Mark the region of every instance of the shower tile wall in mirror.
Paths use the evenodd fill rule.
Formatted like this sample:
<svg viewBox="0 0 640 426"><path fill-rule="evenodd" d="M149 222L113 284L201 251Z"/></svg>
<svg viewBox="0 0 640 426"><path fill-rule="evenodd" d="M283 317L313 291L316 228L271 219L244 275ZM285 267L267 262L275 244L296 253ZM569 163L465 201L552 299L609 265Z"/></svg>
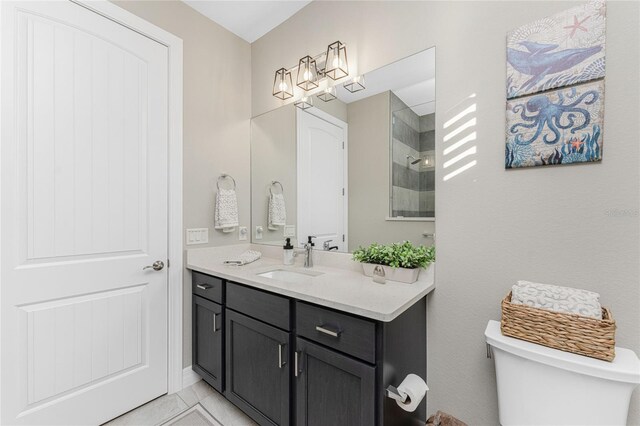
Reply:
<svg viewBox="0 0 640 426"><path fill-rule="evenodd" d="M316 236L316 249L352 251L359 246L408 240L416 244L430 245L435 223L435 47L417 53L366 74L366 89L352 94L340 85L336 87L337 99L325 102L314 96L314 107L303 111L286 102L281 107L253 118L251 125L252 242L281 246L288 235L298 248L306 241L308 235ZM286 214L285 225L273 223L274 193L283 195ZM259 226L263 233L255 232Z"/></svg>

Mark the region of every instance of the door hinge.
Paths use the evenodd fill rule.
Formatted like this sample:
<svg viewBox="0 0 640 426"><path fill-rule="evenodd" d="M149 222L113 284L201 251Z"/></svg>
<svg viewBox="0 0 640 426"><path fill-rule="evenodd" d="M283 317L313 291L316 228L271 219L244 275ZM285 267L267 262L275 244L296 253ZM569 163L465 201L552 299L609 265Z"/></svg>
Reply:
<svg viewBox="0 0 640 426"><path fill-rule="evenodd" d="M345 194L345 190L346 189L342 188L342 196L346 195Z"/></svg>
<svg viewBox="0 0 640 426"><path fill-rule="evenodd" d="M342 242L345 242L345 236L343 233L342 238Z"/></svg>
<svg viewBox="0 0 640 426"><path fill-rule="evenodd" d="M170 266L170 259L167 259L167 268L171 267Z"/></svg>
<svg viewBox="0 0 640 426"><path fill-rule="evenodd" d="M342 145L342 149L346 148L345 147L345 144L343 140Z"/></svg>

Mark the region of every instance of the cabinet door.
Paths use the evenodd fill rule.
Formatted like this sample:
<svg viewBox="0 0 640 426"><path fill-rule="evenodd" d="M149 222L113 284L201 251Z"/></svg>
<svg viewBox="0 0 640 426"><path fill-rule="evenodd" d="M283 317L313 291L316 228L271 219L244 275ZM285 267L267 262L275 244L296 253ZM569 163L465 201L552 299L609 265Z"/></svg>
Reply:
<svg viewBox="0 0 640 426"><path fill-rule="evenodd" d="M192 362L194 371L201 375L203 379L221 393L224 385L223 380L224 371L223 366L224 343L223 334L224 320L222 307L218 304L193 294L192 314L193 344L193 357Z"/></svg>
<svg viewBox="0 0 640 426"><path fill-rule="evenodd" d="M289 333L231 310L227 309L226 314L226 375L227 381L225 396L261 425L289 425L289 359L288 355L290 340Z"/></svg>
<svg viewBox="0 0 640 426"><path fill-rule="evenodd" d="M320 426L333 425L370 426L375 424L375 367L363 362L359 361L297 337L294 364L294 373L296 377L296 390L297 402L296 417L298 426Z"/></svg>

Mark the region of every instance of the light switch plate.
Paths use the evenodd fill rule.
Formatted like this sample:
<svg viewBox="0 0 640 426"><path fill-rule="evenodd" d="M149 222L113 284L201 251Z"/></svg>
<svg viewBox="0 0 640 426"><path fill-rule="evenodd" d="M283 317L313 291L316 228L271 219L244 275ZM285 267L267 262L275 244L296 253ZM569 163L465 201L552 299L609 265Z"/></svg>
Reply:
<svg viewBox="0 0 640 426"><path fill-rule="evenodd" d="M199 244L203 244L208 243L208 228L191 228L186 230L186 244L188 245Z"/></svg>
<svg viewBox="0 0 640 426"><path fill-rule="evenodd" d="M285 225L284 228L283 233L284 237L295 237L295 225Z"/></svg>
<svg viewBox="0 0 640 426"><path fill-rule="evenodd" d="M256 226L255 231L255 240L261 240L263 237L263 227L261 226Z"/></svg>
<svg viewBox="0 0 640 426"><path fill-rule="evenodd" d="M246 241L247 239L248 231L246 226L243 226L239 227L239 240L242 241Z"/></svg>

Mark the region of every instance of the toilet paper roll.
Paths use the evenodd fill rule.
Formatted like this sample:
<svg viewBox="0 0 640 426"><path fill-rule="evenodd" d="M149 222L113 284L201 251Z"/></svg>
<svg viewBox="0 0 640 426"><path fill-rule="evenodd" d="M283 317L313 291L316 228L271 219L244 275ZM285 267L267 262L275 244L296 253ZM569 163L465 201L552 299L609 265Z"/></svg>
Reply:
<svg viewBox="0 0 640 426"><path fill-rule="evenodd" d="M405 401L406 402L396 401L399 407L406 411L411 412L415 411L429 389L426 383L420 376L413 374L408 374L397 388L400 394L408 396Z"/></svg>

